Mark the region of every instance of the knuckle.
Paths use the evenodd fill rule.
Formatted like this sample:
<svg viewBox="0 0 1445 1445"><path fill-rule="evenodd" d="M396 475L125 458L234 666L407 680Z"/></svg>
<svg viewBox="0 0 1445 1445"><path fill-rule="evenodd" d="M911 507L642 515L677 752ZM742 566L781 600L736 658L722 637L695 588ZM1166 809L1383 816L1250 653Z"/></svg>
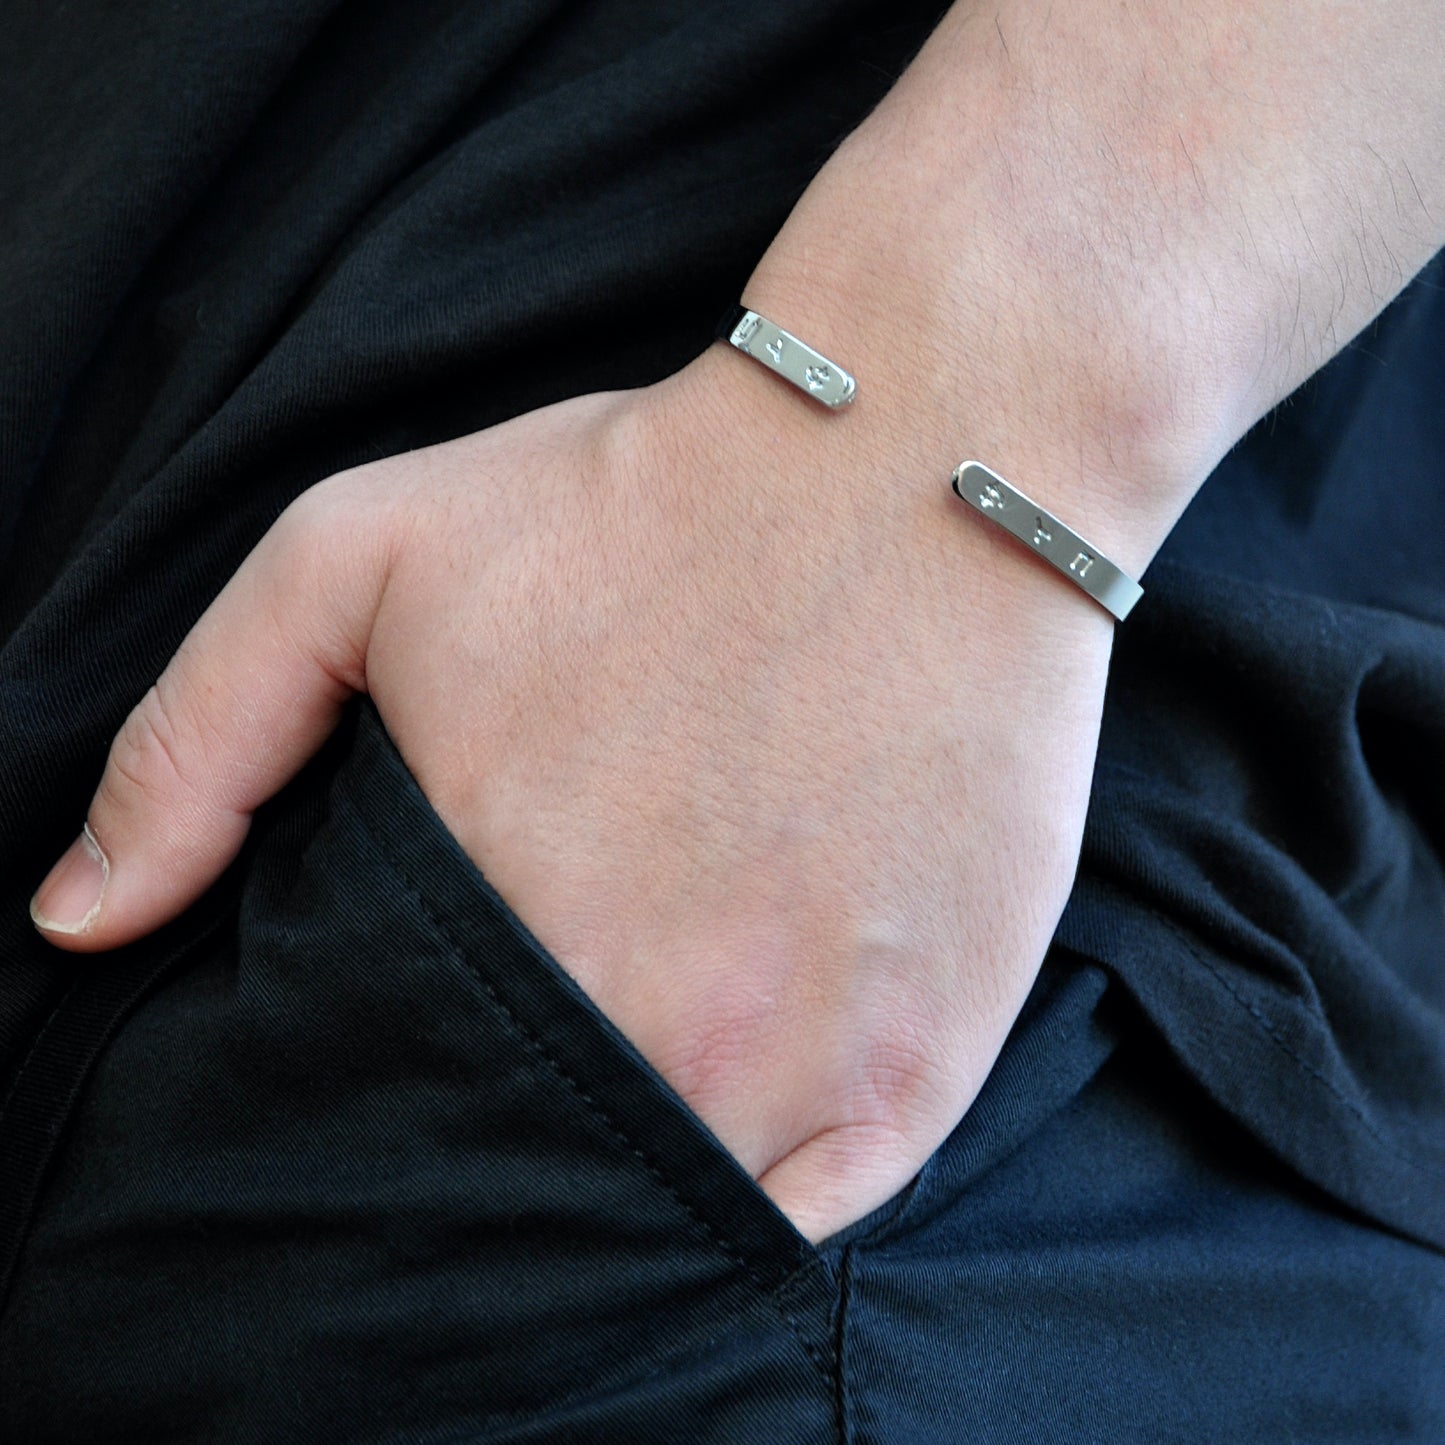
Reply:
<svg viewBox="0 0 1445 1445"><path fill-rule="evenodd" d="M336 525L341 509L336 487L343 477L333 477L302 492L282 511L266 534L265 545L282 559L291 562L303 562L319 553Z"/></svg>
<svg viewBox="0 0 1445 1445"><path fill-rule="evenodd" d="M406 490L401 469L396 464L397 458L368 463L331 475L309 486L290 502L273 527L297 545L312 546L335 536L338 528L371 530L389 525L400 505L401 496Z"/></svg>
<svg viewBox="0 0 1445 1445"><path fill-rule="evenodd" d="M126 719L112 746L108 766L101 781L99 802L117 807L135 799L157 800L188 791L189 781L184 768L181 734L172 707L167 704L159 684L152 686Z"/></svg>
<svg viewBox="0 0 1445 1445"><path fill-rule="evenodd" d="M361 579L385 574L402 534L403 501L374 464L331 476L300 493L272 524L256 553L270 594L289 603L298 595L355 587Z"/></svg>
<svg viewBox="0 0 1445 1445"><path fill-rule="evenodd" d="M935 1015L928 1009L898 1006L891 1009L886 1017L875 1022L873 1033L859 1051L855 1119L888 1133L906 1137L916 1132L921 1122L947 1111L950 1079L945 1038Z"/></svg>

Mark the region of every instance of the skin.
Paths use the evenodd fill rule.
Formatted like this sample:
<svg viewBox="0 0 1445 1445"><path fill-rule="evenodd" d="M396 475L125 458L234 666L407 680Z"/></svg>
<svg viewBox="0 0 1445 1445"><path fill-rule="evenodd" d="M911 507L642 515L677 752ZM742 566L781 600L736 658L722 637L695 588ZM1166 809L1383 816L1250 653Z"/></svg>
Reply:
<svg viewBox="0 0 1445 1445"><path fill-rule="evenodd" d="M573 399L484 432L332 477L301 497L256 548L120 731L79 842L36 895L37 922L59 948L104 950L146 934L194 900L237 852L253 812L315 750L350 693L365 688L438 813L511 905L809 1238L821 1241L900 1190L973 1102L1035 977L1075 876L1115 624L1093 602L949 496L948 472L965 455L984 459L1138 576L1219 457L1253 422L1368 322L1445 241L1445 3L1344 0L1279 7L1020 3L953 9L883 104L824 167L746 286L743 299L851 368L861 380L856 404L830 416L721 345L656 387Z"/></svg>

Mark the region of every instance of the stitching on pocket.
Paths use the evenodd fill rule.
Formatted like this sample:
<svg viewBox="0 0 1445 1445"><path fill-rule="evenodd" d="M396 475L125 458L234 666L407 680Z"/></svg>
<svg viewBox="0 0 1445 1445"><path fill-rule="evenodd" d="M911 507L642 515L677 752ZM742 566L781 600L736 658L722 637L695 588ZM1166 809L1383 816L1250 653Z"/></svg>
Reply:
<svg viewBox="0 0 1445 1445"><path fill-rule="evenodd" d="M841 1445L853 1445L855 1438L854 1420L855 1414L848 1378L846 1349L852 1286L854 1245L850 1243L844 1247L839 1269L840 1281L835 1330L836 1384L835 1406L837 1438Z"/></svg>
<svg viewBox="0 0 1445 1445"><path fill-rule="evenodd" d="M758 1287L760 1294L771 1302L829 1388L835 1388L833 1364L810 1342L799 1320L786 1307L778 1296L799 1278L822 1266L812 1260L792 1272L780 1285L770 1290L736 1246L730 1243L679 1192L660 1167L628 1135L516 1014L475 966L447 926L434 914L407 868L359 812L352 810L369 838L405 886L439 938L448 946L452 957L472 975L530 1054L540 1059L560 1078L616 1140L634 1156L724 1256L738 1265Z"/></svg>

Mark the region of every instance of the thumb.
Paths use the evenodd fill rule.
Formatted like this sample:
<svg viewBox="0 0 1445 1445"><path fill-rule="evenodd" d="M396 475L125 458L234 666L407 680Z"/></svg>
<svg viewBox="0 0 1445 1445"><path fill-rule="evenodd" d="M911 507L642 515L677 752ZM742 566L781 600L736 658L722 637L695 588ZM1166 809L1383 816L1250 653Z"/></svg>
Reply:
<svg viewBox="0 0 1445 1445"><path fill-rule="evenodd" d="M366 648L388 568L387 530L375 507L350 506L350 495L333 480L309 491L282 514L195 626L159 679L129 715L115 740L81 835L50 872L31 902L32 920L50 942L76 952L99 951L132 941L177 916L215 880L240 850L255 809L294 775L333 729L344 701L364 684Z"/></svg>

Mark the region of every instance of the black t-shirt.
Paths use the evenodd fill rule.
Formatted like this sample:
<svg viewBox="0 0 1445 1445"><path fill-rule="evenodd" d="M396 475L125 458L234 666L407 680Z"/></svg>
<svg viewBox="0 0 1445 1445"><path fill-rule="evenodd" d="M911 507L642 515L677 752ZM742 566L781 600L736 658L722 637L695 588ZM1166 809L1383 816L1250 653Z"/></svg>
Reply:
<svg viewBox="0 0 1445 1445"><path fill-rule="evenodd" d="M123 6L80 0L61 11L10 6L0 18L9 84L0 124L0 906L0 1070L9 1081L78 966L31 932L24 903L76 829L119 722L256 539L298 491L347 465L471 431L570 394L655 381L696 355L810 177L886 88L944 7L901 0L754 0L722 8L686 0L288 1ZM1445 1248L1445 552L1444 267L1437 262L1375 326L1240 445L1203 489L1145 576L1146 597L1119 631L1080 874L1047 967L1095 959L1126 989L1205 1089L1307 1178L1385 1225ZM102 1023L63 1044L79 1057L103 1041Z"/></svg>

